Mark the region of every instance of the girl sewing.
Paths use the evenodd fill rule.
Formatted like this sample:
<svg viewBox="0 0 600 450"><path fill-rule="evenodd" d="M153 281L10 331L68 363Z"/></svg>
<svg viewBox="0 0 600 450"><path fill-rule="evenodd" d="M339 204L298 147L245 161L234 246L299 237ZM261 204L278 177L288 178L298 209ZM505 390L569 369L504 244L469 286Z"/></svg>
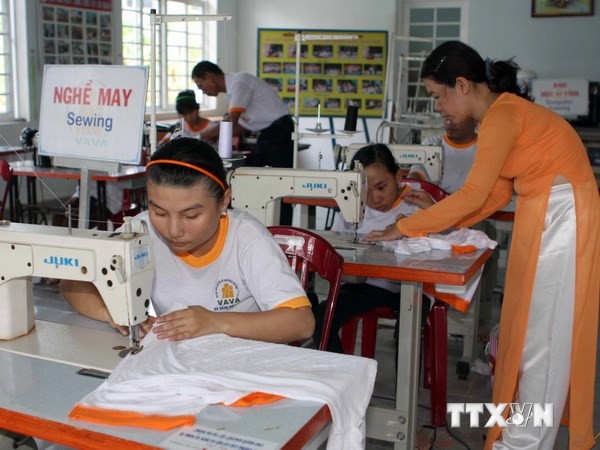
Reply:
<svg viewBox="0 0 600 450"><path fill-rule="evenodd" d="M179 138L162 145L147 164L147 190L149 210L134 218L148 222L156 265L152 299L158 318L150 317L141 330L142 336L151 329L160 339L179 340L223 332L231 336L277 343L287 343L308 338L312 335L315 321L306 295L285 257L267 229L248 213L228 209L231 196L222 162L216 151L207 143L191 138ZM62 294L80 314L114 324L106 307L92 284L63 280L60 286ZM127 330L118 328L125 335Z"/></svg>

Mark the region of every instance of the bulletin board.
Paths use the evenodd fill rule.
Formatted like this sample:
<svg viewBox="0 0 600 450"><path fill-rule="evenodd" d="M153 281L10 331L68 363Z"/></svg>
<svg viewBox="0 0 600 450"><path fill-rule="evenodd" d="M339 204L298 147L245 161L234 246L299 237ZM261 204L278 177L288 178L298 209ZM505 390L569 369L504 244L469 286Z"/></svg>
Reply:
<svg viewBox="0 0 600 450"><path fill-rule="evenodd" d="M44 64L97 64L108 65L113 64L115 52L112 37L112 12L113 0L40 0L40 14L42 27L41 40L41 47L42 60Z"/></svg>
<svg viewBox="0 0 600 450"><path fill-rule="evenodd" d="M346 41L326 40L305 41L301 44L300 75L300 115L308 116L317 115L319 103L321 116L345 116L348 103L359 107L358 116L363 117L382 117L384 106L385 82L388 42L387 31L317 30L302 30L303 34L347 34L357 35L359 39ZM289 106L291 113L295 114L296 52L295 36L299 31L288 29L258 29L258 77L264 80L277 91L281 99Z"/></svg>

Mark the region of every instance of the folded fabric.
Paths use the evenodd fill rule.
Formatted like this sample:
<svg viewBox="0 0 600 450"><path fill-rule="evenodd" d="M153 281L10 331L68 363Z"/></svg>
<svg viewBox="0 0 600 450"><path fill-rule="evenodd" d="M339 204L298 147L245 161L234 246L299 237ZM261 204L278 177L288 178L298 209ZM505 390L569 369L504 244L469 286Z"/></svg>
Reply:
<svg viewBox="0 0 600 450"><path fill-rule="evenodd" d="M377 364L375 360L302 348L234 338L223 334L213 335L176 342L157 339L155 333L149 333L142 342L144 349L136 355L127 356L100 387L83 398L72 411L68 418L112 425L146 426L162 429L171 422L176 426L186 424L208 405L217 403L234 404L241 399L243 404L254 404L251 394L256 392L295 399L316 401L328 404L333 420L327 449L351 449L364 447L364 418L374 385ZM259 403L276 399L264 394L254 394ZM120 412L129 419L127 423L121 423Z"/></svg>
<svg viewBox="0 0 600 450"><path fill-rule="evenodd" d="M461 228L448 234L430 234L426 237L410 238L406 237L396 241L383 242L384 248L388 248L393 250L398 254L402 254L406 255L434 250L451 250L454 245L457 249L473 246L479 249L487 248L494 249L499 243L489 238L484 232L467 228Z"/></svg>
<svg viewBox="0 0 600 450"><path fill-rule="evenodd" d="M467 228L461 228L447 234L430 234L426 237L410 238L406 237L396 241L391 241L383 242L384 248L391 249L397 254L408 255L436 250L451 251L454 253L467 253L479 249L489 248L494 249L499 243L489 238L484 232ZM447 303L463 313L468 310L477 287L480 281L481 275L479 275L471 286L465 293L460 295L442 292L438 292L433 283L425 283L423 287L424 293L433 299L438 299Z"/></svg>
<svg viewBox="0 0 600 450"><path fill-rule="evenodd" d="M481 274L476 277L476 278L467 291L460 295L444 292L440 292L436 290L435 284L431 283L424 283L423 287L423 291L427 296L433 300L437 299L443 301L458 310L464 313L468 311L469 308L476 291L481 279Z"/></svg>

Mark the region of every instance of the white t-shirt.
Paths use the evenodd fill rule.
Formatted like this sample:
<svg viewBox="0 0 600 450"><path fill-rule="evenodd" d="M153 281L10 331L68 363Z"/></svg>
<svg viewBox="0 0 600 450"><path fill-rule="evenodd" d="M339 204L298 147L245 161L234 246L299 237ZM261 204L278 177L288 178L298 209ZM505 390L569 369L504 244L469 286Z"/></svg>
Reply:
<svg viewBox="0 0 600 450"><path fill-rule="evenodd" d="M399 198L390 210L383 212L376 210L366 206L363 219L359 224L357 231L360 235L365 235L374 230L383 230L389 225L396 222L396 217L400 214L408 216L421 208L414 205L410 205ZM382 288L395 293L400 292L400 282L376 278L367 278L366 283L372 285ZM331 231L348 232L353 232L352 223L345 220L341 212L336 215Z"/></svg>
<svg viewBox="0 0 600 450"><path fill-rule="evenodd" d="M211 121L207 122L204 127L198 130L193 130L185 120L181 117L175 125L181 130L181 135L178 137L185 137L198 139L201 138L201 134L206 132L220 125L218 124L220 123ZM165 135L165 139L171 139L174 133L170 132Z"/></svg>
<svg viewBox="0 0 600 450"><path fill-rule="evenodd" d="M274 89L263 80L251 75L247 73L225 73L225 82L226 92L229 104L229 111L236 112L242 112L239 121L241 126L250 131L257 132L267 127L282 116L289 115L289 109L278 96Z"/></svg>
<svg viewBox="0 0 600 450"><path fill-rule="evenodd" d="M450 141L446 135L436 135L423 140L422 145L433 145L442 147L443 161L443 169L442 178L439 186L447 192L452 193L458 190L464 183L473 163L477 146L477 138L466 144L457 144ZM419 170L426 181L430 181L427 176L425 170Z"/></svg>
<svg viewBox="0 0 600 450"><path fill-rule="evenodd" d="M149 219L147 211L141 213L134 219L141 219L147 222L153 245L153 254L156 267L153 286L152 301L158 315L165 313L176 303L188 306L199 305L213 311L253 312L270 310L280 306L298 307L310 305L305 292L285 256L269 231L257 220L246 212L234 210L229 210L226 216L222 216L218 240L215 246L208 254L198 258L191 255L180 257L174 254L155 231Z"/></svg>

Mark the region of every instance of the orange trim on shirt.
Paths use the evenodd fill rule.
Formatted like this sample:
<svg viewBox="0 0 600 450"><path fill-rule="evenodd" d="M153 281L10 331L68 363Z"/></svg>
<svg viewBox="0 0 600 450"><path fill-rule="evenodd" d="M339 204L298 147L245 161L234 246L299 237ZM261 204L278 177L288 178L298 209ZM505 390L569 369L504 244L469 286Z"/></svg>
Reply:
<svg viewBox="0 0 600 450"><path fill-rule="evenodd" d="M392 209L398 206L403 200L402 196L407 193L411 190L414 189L408 184L403 184L402 189L399 193L398 197L390 209Z"/></svg>
<svg viewBox="0 0 600 450"><path fill-rule="evenodd" d="M300 296L302 297L297 297L277 305L274 309L277 308L285 307L295 309L302 307L307 307L305 306L311 307L311 304L309 300L306 296Z"/></svg>
<svg viewBox="0 0 600 450"><path fill-rule="evenodd" d="M442 136L444 140L447 144L456 149L463 149L468 148L476 144L477 142L477 137L474 138L474 139L467 143L461 144L455 142L448 138L446 134Z"/></svg>
<svg viewBox="0 0 600 450"><path fill-rule="evenodd" d="M230 110L228 111L233 112L238 112L242 113L246 111L246 108L242 107L232 107L228 109Z"/></svg>
<svg viewBox="0 0 600 450"><path fill-rule="evenodd" d="M68 418L74 420L81 420L97 424L117 426L133 426L164 431L183 426L192 426L196 421L196 415L174 415L146 414L135 412L110 409L89 406L77 404L68 415Z"/></svg>
<svg viewBox="0 0 600 450"><path fill-rule="evenodd" d="M207 266L217 260L221 253L224 247L228 229L229 221L228 215L224 215L220 217L217 241L211 250L207 253L199 257L193 255L187 252L183 254L177 254L181 261L193 268L202 268Z"/></svg>
<svg viewBox="0 0 600 450"><path fill-rule="evenodd" d="M185 123L189 130L193 131L194 132L199 132L203 130L213 123L211 120L205 119L203 117L198 128L197 128L186 122Z"/></svg>

